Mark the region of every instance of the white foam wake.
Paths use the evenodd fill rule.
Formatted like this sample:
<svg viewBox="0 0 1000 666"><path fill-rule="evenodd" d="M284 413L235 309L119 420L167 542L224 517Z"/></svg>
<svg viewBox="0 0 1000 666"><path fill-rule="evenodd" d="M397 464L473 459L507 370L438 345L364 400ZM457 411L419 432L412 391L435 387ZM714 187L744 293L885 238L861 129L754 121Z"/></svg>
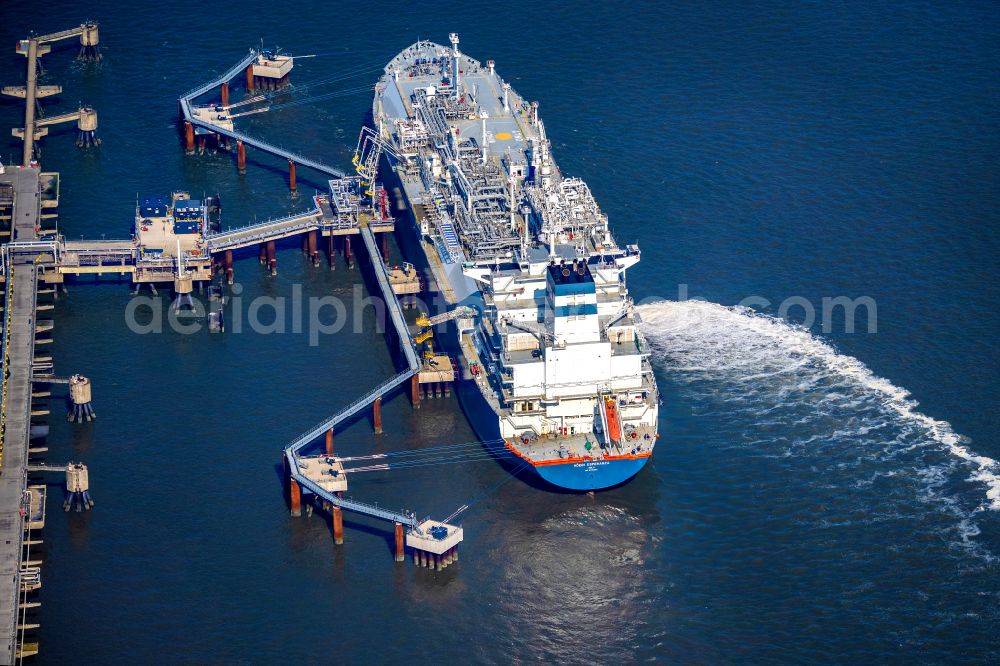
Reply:
<svg viewBox="0 0 1000 666"><path fill-rule="evenodd" d="M727 402L751 404L761 419L786 417L814 421L806 431L816 432L816 421L831 437L840 434L837 429L847 427L854 436L889 426L907 433L903 443L912 447L934 445L973 467L969 481L986 484L985 499L976 510L1000 510L1000 462L972 452L963 437L953 431L950 423L920 413L909 392L876 375L858 359L837 352L831 345L795 324L739 306L729 307L703 301L662 301L639 306L643 331L654 351L654 359L670 371L672 380L690 383L713 382L712 395ZM852 419L852 413L864 414L876 409L882 416L878 421L866 418ZM856 422L844 427L844 421Z"/></svg>

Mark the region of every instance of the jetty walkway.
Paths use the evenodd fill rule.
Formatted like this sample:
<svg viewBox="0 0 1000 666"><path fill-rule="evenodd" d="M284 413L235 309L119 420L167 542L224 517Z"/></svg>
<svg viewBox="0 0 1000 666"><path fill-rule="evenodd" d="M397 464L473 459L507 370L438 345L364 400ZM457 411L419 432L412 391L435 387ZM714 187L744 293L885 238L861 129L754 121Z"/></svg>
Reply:
<svg viewBox="0 0 1000 666"><path fill-rule="evenodd" d="M24 563L24 540L27 503L27 480L37 297L37 268L30 257L14 254L6 273L2 344L3 391L0 401L0 628L0 663L8 664L37 650L34 646L21 644L18 638L19 626L23 620L22 587L35 584L39 572ZM29 243L36 239L41 214L39 169L35 167L14 167L0 175L0 186L12 187L12 235L17 242Z"/></svg>

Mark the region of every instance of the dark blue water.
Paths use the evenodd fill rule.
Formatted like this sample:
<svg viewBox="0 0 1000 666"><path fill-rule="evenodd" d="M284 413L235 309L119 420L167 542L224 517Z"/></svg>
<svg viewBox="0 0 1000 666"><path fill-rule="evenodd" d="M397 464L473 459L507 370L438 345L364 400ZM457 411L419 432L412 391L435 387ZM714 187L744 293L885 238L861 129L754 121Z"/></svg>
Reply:
<svg viewBox="0 0 1000 666"><path fill-rule="evenodd" d="M322 518L288 519L275 465L284 442L389 374L392 362L381 338L344 331L311 348L306 335L134 335L124 324L128 285L76 283L56 310L55 368L93 378L98 423L68 427L54 400L49 459L87 461L98 505L91 515L50 514L45 533L40 657L44 662L484 661L622 662L988 661L997 649L1000 553L997 331L1000 113L1000 19L990 3L689 3L631 9L624 5L325 5L292 9L259 2L157 5L97 2L86 13L101 21L103 65L78 66L70 50L46 56L47 80L65 87L50 113L88 102L100 110L101 149L80 153L67 130L43 139L43 167L63 172L60 227L67 236L125 236L137 192L221 192L229 225L295 210L323 179L300 169L300 198L287 194L283 165L260 155L243 178L226 155L185 157L174 126L177 95L233 62L260 37L296 52L325 55L296 63L296 83L355 68L361 77L336 84L344 89L374 81L377 68L418 37L444 41L453 29L472 56L488 59L529 99L538 99L562 170L587 179L623 241L639 241L645 253L629 284L641 306L665 398L657 457L631 484L593 497L546 493L515 480L500 486L467 513L462 562L440 575L393 564L383 526L352 518L345 546L336 550ZM247 119L244 128L346 166L371 100L364 92ZM489 462L371 476L352 492L441 517L504 480L504 470ZM364 421L336 437L340 451L360 453L475 439L453 399L429 402L416 412L399 396L385 406L385 435L375 438ZM279 253L279 277L267 278L250 254L236 263L245 296L288 295L298 282L307 294L338 294L352 302L359 271L312 269L291 245ZM2 42L79 23L75 8L3 6ZM841 296L877 302L877 332L846 333L842 314L822 327L822 301ZM19 81L24 61L7 52L4 83ZM19 106L3 104L0 126L17 125ZM705 302L676 302L679 285ZM753 296L756 312L731 307Z"/></svg>

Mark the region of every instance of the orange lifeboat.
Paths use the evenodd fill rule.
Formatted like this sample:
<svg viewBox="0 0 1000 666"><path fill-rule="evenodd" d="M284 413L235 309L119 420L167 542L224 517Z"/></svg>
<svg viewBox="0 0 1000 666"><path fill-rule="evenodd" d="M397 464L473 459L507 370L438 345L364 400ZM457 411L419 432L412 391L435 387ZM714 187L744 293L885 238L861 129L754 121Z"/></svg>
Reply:
<svg viewBox="0 0 1000 666"><path fill-rule="evenodd" d="M614 399L606 399L604 406L607 419L609 439L614 442L620 442L621 436L621 428L618 416L616 403Z"/></svg>

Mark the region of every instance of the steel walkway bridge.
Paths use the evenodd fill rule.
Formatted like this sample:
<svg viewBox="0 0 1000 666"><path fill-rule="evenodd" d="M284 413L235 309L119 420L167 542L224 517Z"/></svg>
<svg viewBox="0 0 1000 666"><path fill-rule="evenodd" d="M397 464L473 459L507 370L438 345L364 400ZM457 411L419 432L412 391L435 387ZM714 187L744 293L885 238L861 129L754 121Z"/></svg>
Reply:
<svg viewBox="0 0 1000 666"><path fill-rule="evenodd" d="M195 126L225 136L302 166L310 168L336 178L344 177L345 173L340 170L235 130L230 130L198 118L192 111L192 100L231 80L253 62L259 54L252 49L242 60L221 75L211 81L193 89L179 99L181 110L185 120Z"/></svg>
<svg viewBox="0 0 1000 666"><path fill-rule="evenodd" d="M224 251L238 249L263 242L282 239L310 230L319 229L322 225L322 211L317 207L305 212L293 214L285 217L248 225L206 235L205 239L209 253L213 254Z"/></svg>
<svg viewBox="0 0 1000 666"><path fill-rule="evenodd" d="M300 451L323 435L329 430L350 419L383 395L397 388L418 372L421 366L398 301L389 283L387 272L371 229L366 226L361 228L361 234L367 249L379 287L408 364L405 369L364 394L335 414L293 440L284 450L292 479L321 499L343 509L416 528L420 524L415 514L382 509L376 505L340 497L320 487L301 473L299 462Z"/></svg>

